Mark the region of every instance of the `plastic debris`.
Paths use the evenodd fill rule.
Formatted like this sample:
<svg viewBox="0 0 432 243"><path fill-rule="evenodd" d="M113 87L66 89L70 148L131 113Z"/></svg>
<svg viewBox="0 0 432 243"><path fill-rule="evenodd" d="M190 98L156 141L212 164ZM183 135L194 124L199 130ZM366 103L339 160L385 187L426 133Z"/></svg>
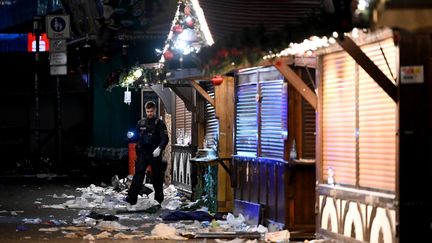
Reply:
<svg viewBox="0 0 432 243"><path fill-rule="evenodd" d="M42 222L43 221L39 218L25 218L22 220L24 223L31 224L38 224Z"/></svg>
<svg viewBox="0 0 432 243"><path fill-rule="evenodd" d="M26 231L30 229L26 226L22 225L18 225L17 227L16 225L16 231Z"/></svg>

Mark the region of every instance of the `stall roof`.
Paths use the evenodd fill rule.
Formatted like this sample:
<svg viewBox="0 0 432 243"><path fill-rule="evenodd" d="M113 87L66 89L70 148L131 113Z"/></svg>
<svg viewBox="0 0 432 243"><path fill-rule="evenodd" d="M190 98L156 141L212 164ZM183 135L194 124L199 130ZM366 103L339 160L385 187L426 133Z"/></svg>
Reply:
<svg viewBox="0 0 432 243"><path fill-rule="evenodd" d="M215 41L221 41L228 35L238 32L247 27L255 27L259 25L263 26L267 32L274 32L278 31L283 27L287 25L300 25L301 19L312 14L320 11L320 0L235 0L220 0L216 1L210 0L200 0L199 2L204 12L207 23Z"/></svg>
<svg viewBox="0 0 432 243"><path fill-rule="evenodd" d="M373 27L376 28L383 27L383 26L405 30L415 32L432 32L432 1L416 0L396 0L385 2L381 0L375 9L375 12L373 22Z"/></svg>

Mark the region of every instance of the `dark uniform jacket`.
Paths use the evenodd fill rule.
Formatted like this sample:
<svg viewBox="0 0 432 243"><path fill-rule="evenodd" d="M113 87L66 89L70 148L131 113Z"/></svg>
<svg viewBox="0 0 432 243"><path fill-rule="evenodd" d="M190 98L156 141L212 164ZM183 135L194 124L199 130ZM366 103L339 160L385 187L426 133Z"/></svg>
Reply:
<svg viewBox="0 0 432 243"><path fill-rule="evenodd" d="M169 140L168 135L167 129L165 124L162 119L156 118L149 119L145 118L137 121L137 130L139 134L137 143L137 151L148 153L152 153L158 146L163 151L167 145Z"/></svg>

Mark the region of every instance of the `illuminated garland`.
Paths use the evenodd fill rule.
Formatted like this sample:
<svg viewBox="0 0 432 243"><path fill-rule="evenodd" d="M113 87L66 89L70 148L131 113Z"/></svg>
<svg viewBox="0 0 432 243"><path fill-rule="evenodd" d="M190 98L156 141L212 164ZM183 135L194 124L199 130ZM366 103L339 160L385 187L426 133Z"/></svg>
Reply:
<svg viewBox="0 0 432 243"><path fill-rule="evenodd" d="M146 67L135 65L128 69L122 70L124 71L119 70L113 71L111 75L107 78L106 83L106 87L108 91L117 86L124 87L133 88L137 88L148 87L152 84L158 83L162 83L166 82L167 70L162 66Z"/></svg>

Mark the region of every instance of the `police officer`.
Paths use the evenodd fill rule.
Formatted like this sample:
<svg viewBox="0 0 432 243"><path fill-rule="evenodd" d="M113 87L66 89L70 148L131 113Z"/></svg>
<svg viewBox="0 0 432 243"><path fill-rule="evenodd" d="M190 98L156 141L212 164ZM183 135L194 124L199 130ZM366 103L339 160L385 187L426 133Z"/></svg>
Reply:
<svg viewBox="0 0 432 243"><path fill-rule="evenodd" d="M151 172L152 182L155 193L155 200L160 203L164 200L163 189L164 176L166 165L162 164L162 152L167 145L169 140L166 125L162 120L156 117L156 104L152 101L148 101L145 105L146 118L137 121L137 130L139 134L136 147L137 159L135 162L135 173L133 177L131 185L128 191L128 195L125 200L132 205L136 204L138 195L142 187L143 182L148 165L151 165ZM129 133L127 137L131 138Z"/></svg>

